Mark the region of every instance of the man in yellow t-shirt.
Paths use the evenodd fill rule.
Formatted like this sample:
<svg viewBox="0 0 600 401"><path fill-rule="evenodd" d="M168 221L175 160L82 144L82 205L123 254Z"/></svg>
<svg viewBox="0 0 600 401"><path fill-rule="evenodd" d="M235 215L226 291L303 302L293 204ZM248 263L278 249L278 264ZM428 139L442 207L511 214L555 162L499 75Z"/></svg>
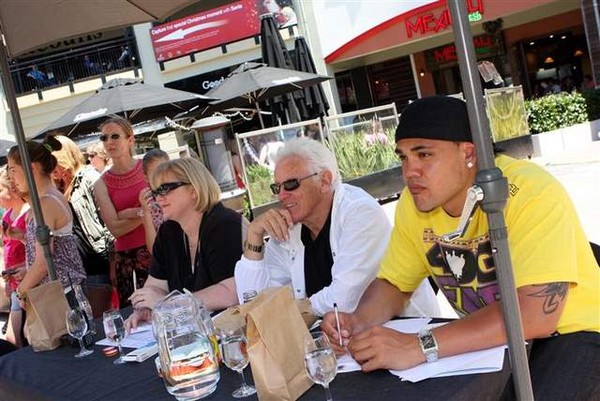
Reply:
<svg viewBox="0 0 600 401"><path fill-rule="evenodd" d="M462 100L443 96L434 96L415 101L404 110L396 132L396 150L402 164L402 173L406 186L397 205L394 229L377 277L367 289L354 313L340 315L341 331L337 332L334 315L325 315L322 327L337 345L340 334L347 349L366 371L378 369L404 369L442 357L488 348L507 343L500 303L500 295L489 237L486 214L477 208L464 235L453 241L445 241L442 236L457 229L468 189L476 181L477 157L470 131L466 106ZM600 269L578 219L573 205L562 186L547 172L535 164L500 155L495 162L508 180L509 194L505 214L512 263L525 338L533 341L530 357L530 368L536 399L588 399L600 397L600 381L596 379L600 368ZM433 278L462 318L441 327L414 335L399 333L379 325L402 313L413 289L428 275Z"/></svg>

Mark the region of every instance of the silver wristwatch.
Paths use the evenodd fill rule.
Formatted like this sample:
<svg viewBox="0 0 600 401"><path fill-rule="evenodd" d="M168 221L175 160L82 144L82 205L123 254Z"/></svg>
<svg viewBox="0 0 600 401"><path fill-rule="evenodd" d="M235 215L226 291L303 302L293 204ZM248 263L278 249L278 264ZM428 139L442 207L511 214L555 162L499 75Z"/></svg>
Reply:
<svg viewBox="0 0 600 401"><path fill-rule="evenodd" d="M427 329L419 332L418 336L419 344L424 355L425 355L427 362L434 362L438 360L438 345L436 340L431 330Z"/></svg>

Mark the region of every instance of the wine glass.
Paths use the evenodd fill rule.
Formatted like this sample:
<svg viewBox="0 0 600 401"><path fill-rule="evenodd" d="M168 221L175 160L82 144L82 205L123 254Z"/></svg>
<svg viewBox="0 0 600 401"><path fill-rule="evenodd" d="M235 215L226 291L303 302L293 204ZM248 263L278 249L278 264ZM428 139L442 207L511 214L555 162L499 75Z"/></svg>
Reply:
<svg viewBox="0 0 600 401"><path fill-rule="evenodd" d="M119 354L119 358L112 363L116 364L122 364L126 362L123 358L121 343L125 336L125 329L124 322L123 318L118 310L111 309L103 313L103 324L105 333L107 338L117 343Z"/></svg>
<svg viewBox="0 0 600 401"><path fill-rule="evenodd" d="M93 350L85 348L83 341L84 336L88 330L88 326L84 312L80 309L70 309L66 311L66 322L67 330L70 335L78 340L80 345L80 352L74 356L77 358L80 358L89 355L93 353Z"/></svg>
<svg viewBox="0 0 600 401"><path fill-rule="evenodd" d="M243 371L249 362L248 356L246 348L247 344L247 340L242 328L226 330L221 331L221 340L223 355L223 360L226 366L235 371L240 373L242 377L242 386L232 393L233 397L238 398L246 397L256 393L255 387L251 386L246 383L245 377Z"/></svg>
<svg viewBox="0 0 600 401"><path fill-rule="evenodd" d="M335 377L337 373L337 359L326 334L321 331L311 332L311 336L305 341L305 365L310 379L314 382L321 385L325 388L326 396L326 401L333 401L330 389L329 384Z"/></svg>

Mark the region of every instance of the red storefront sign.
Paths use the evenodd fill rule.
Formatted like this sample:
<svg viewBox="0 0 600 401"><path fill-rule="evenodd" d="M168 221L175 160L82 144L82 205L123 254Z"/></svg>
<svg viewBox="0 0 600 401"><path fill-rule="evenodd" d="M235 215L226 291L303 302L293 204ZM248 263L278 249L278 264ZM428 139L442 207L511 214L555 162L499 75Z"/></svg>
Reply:
<svg viewBox="0 0 600 401"><path fill-rule="evenodd" d="M257 35L260 31L260 23L258 15L257 0L242 0L204 12L192 15L151 28L150 32L156 60L161 61L172 59Z"/></svg>
<svg viewBox="0 0 600 401"><path fill-rule="evenodd" d="M427 12L405 20L406 31L408 38L412 38L415 33L422 35L428 33L434 32L435 33L447 29L451 24L451 16L448 8L444 8L441 10L435 10L431 12ZM467 10L470 18L477 20L478 16L480 18L484 11L483 0L466 0Z"/></svg>
<svg viewBox="0 0 600 401"><path fill-rule="evenodd" d="M433 54L435 63L445 63L457 61L456 48L454 44L451 44L446 46L439 48L433 50ZM493 38L488 35L483 35L473 38L474 47L477 55L486 55L490 54L493 50L494 44Z"/></svg>

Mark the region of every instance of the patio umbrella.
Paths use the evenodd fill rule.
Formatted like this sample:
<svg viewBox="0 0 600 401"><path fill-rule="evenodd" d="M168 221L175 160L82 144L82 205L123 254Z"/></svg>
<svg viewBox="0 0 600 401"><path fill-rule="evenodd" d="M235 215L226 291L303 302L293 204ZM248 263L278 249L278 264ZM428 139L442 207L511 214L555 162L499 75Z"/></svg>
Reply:
<svg viewBox="0 0 600 401"><path fill-rule="evenodd" d="M271 14L261 16L261 29L260 34L262 61L270 67L283 68L293 70L294 66L284 41L274 20ZM266 102L270 105L272 111L273 125L277 124L277 118L283 124L287 124L301 121L301 114L298 105L302 104L301 100L303 96L302 92L298 91L294 92L275 97Z"/></svg>
<svg viewBox="0 0 600 401"><path fill-rule="evenodd" d="M16 143L13 139L6 136L7 137L0 138L0 158L6 157L8 152L10 148L16 145Z"/></svg>
<svg viewBox="0 0 600 401"><path fill-rule="evenodd" d="M108 81L98 89L96 93L69 111L44 129L42 133L58 129L63 129L69 135L76 130L80 132L89 132L95 130L99 122L109 116L120 115L133 123L141 122L167 116L171 117L194 106L204 106L214 99L198 94L157 86L144 84L140 81L133 79L125 79L121 78Z"/></svg>
<svg viewBox="0 0 600 401"><path fill-rule="evenodd" d="M193 0L171 0L167 1L145 0L112 0L96 1L62 0L29 1L15 0L0 0L0 35L5 40L0 42L0 70L8 106L11 112L21 159L23 163L30 192L29 202L33 211L38 228L37 238L43 249L50 279L55 280L56 274L49 246L49 231L43 219L33 176L30 167L30 159L25 146L26 141L8 63L8 56L14 57L56 41L84 34L127 26L159 19L164 19L177 11L197 2ZM227 1L216 0L214 6L225 4Z"/></svg>
<svg viewBox="0 0 600 401"><path fill-rule="evenodd" d="M303 89L304 95L304 102L306 114L302 116L304 120L313 119L327 115L329 105L326 98L321 84L317 84ZM296 70L311 73L316 73L316 68L312 56L305 39L302 37L298 37L295 41L295 56L294 61Z"/></svg>
<svg viewBox="0 0 600 401"><path fill-rule="evenodd" d="M483 191L482 210L486 213L489 227L491 244L494 251L493 258L496 269L501 297L501 305L506 329L513 380L518 400L534 400L519 307L511 263L507 231L503 212L508 196L508 184L500 169L495 164L489 123L486 116L483 104L483 95L477 67L472 35L465 3L459 0L447 1L453 25L453 33L462 81L466 100L473 140L477 150L479 170L476 177L476 183Z"/></svg>
<svg viewBox="0 0 600 401"><path fill-rule="evenodd" d="M331 77L279 68L268 67L264 64L248 62L241 65L235 70L218 86L206 93L207 96L216 98L221 100L211 103L211 108L215 110L222 110L234 107L241 107L254 106L258 113L262 129L265 126L260 113L259 102L268 99L286 94L327 80Z"/></svg>

